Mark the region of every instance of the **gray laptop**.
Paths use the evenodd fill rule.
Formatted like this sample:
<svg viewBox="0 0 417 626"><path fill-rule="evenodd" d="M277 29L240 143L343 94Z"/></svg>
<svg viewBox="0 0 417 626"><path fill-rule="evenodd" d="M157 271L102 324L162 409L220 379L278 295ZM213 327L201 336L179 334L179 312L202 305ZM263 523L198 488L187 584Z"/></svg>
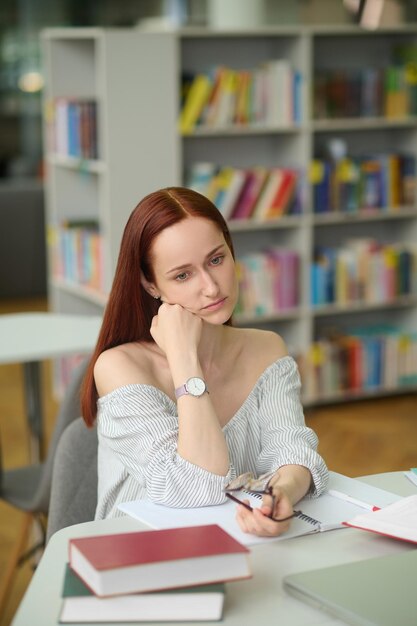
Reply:
<svg viewBox="0 0 417 626"><path fill-rule="evenodd" d="M343 620L349 624L364 626L417 626L417 550L351 563L285 576L283 582L285 590L296 597Z"/></svg>

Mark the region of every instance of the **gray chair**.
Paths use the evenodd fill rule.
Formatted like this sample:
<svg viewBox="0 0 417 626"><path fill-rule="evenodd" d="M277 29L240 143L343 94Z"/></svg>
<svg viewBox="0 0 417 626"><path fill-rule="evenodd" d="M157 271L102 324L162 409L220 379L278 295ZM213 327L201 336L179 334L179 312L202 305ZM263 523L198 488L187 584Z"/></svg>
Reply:
<svg viewBox="0 0 417 626"><path fill-rule="evenodd" d="M98 445L96 428L87 428L82 418L78 418L66 428L59 441L56 452L53 470L47 529L47 542L54 533L62 528L79 523L93 520L97 502L97 453Z"/></svg>
<svg viewBox="0 0 417 626"><path fill-rule="evenodd" d="M22 525L5 570L0 591L0 616L3 611L13 579L19 565L45 545L46 518L48 514L54 459L59 440L66 427L81 414L79 393L89 359L83 359L74 369L58 411L52 436L45 461L39 464L26 466L6 471L2 466L0 449L0 498L25 513ZM24 553L23 552L28 543L34 520L38 524L41 534L41 541Z"/></svg>

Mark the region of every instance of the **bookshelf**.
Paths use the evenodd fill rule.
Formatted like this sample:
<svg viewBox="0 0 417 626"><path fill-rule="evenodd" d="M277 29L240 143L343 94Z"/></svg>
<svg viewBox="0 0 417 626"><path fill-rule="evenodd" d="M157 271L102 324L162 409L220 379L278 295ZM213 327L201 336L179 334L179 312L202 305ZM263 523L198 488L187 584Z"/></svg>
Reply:
<svg viewBox="0 0 417 626"><path fill-rule="evenodd" d="M171 112L165 108L165 102L173 101L177 86L174 74L157 84L152 66L139 61L149 55L171 56L174 42L161 36L144 41L134 30L89 28L53 28L42 31L43 62L46 78L44 97L44 134L49 255L49 293L51 308L58 311L98 314L103 310L116 262L123 228L132 210L144 193L178 179L177 146L171 131L177 117L172 105ZM57 136L62 130L57 119L56 102L94 102L96 111L97 158L87 158L57 151ZM97 261L100 276L96 281L76 281L58 266L62 260L62 233L65 223L82 228L83 222L96 223L100 244ZM159 120L157 127L153 124L138 124L138 114L145 121L153 116ZM67 120L62 131L71 123Z"/></svg>
<svg viewBox="0 0 417 626"><path fill-rule="evenodd" d="M313 212L313 185L308 178L311 162L325 151L330 139L338 138L347 146L348 155L357 158L367 154L406 153L417 158L417 119L415 115L317 118L314 113L314 92L316 76L343 68L355 73L366 64L382 69L391 63L392 49L403 43L417 45L417 25L368 33L354 26L332 27L275 27L241 31L212 31L196 28L162 33L109 29L48 29L42 34L47 81L46 102L59 98L91 99L97 101L98 158L87 161L55 154L53 148L46 151L48 223L52 229L66 220L96 219L103 246L102 290L54 276L52 253L49 284L53 310L96 313L103 308L115 266L122 229L132 209L143 195L159 187L184 184L191 168L197 163L215 163L218 167L251 168L295 168L304 173L302 188L303 212L268 221L230 220L230 225L238 258L276 246L296 251L299 258L299 303L290 309L239 316L236 323L275 329L283 335L292 353L299 358L301 370L308 383L316 377L322 360L329 358L326 344L324 357L320 340L368 327L399 327L403 336L401 345L412 342L417 316L417 284L412 284L408 292L380 301L331 302L316 307L311 304L311 267L317 247L341 249L351 239L373 239L386 248L399 245L412 249L417 239L417 200L390 210L318 213ZM284 59L302 76L299 119L286 124L265 122L245 125L198 126L183 135L178 126L181 78L221 66L239 70L257 67L272 59ZM397 385L372 383L359 389L331 389L321 380L306 385L305 404L315 404L395 393L417 388L417 376L412 375L417 359L415 343L407 359L409 370ZM45 146L52 146L48 138L48 121L45 125ZM330 380L333 373L321 373L319 377Z"/></svg>

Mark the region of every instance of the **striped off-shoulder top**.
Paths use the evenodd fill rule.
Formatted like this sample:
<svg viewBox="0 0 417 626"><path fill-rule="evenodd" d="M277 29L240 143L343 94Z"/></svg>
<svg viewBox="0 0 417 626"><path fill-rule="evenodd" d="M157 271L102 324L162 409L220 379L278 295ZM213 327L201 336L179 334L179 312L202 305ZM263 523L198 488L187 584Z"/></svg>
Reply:
<svg viewBox="0 0 417 626"><path fill-rule="evenodd" d="M309 468L313 481L311 495L318 495L325 489L329 473L323 460L317 452L317 438L314 432L306 426L300 398L300 379L296 363L292 357L286 355L270 365L262 374L240 408L223 428L229 451L230 467L226 477L214 474L183 459L177 452L178 421L176 404L164 392L153 386L141 384L130 384L116 389L98 400L97 426L99 443L98 458L98 497L96 520L121 515L116 506L122 502L143 498L172 507L192 507L219 504L225 500L223 489L232 478L246 471L258 475L275 470L284 465L298 464Z"/></svg>

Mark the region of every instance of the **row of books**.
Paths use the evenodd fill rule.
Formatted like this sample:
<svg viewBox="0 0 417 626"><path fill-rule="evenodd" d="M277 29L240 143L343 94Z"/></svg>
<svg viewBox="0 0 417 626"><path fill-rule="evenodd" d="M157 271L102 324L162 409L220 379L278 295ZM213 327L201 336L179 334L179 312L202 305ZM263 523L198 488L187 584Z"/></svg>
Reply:
<svg viewBox="0 0 417 626"><path fill-rule="evenodd" d="M413 155L399 154L376 154L371 156L347 157L338 160L314 159L310 168L310 179L313 191L313 209L315 213L343 212L348 213L366 212L370 210L383 211L391 210L404 206L413 206L416 198L416 160Z"/></svg>
<svg viewBox="0 0 417 626"><path fill-rule="evenodd" d="M311 302L313 306L321 306L334 303L340 305L358 302L371 303L382 303L391 301L400 296L417 294L417 245L404 243L398 244L382 244L371 238L356 238L348 241L340 248L322 246L316 248L314 261L311 266L310 280L311 288Z"/></svg>
<svg viewBox="0 0 417 626"><path fill-rule="evenodd" d="M50 227L49 239L53 253L53 276L75 284L83 285L99 291L104 291L103 248L103 241L97 222L93 220L68 220L60 224L58 228Z"/></svg>
<svg viewBox="0 0 417 626"><path fill-rule="evenodd" d="M235 69L224 66L218 66L206 72L182 75L182 100L179 121L180 132L184 134L192 133L196 127L218 128L233 125L285 125L301 123L302 77L300 72L293 69L287 59L273 59L265 62L255 69Z"/></svg>
<svg viewBox="0 0 417 626"><path fill-rule="evenodd" d="M63 583L60 623L113 622L161 622L206 621L220 620L223 614L225 593L225 583L252 577L248 549L215 523L162 530L153 530L69 539L69 558Z"/></svg>
<svg viewBox="0 0 417 626"><path fill-rule="evenodd" d="M235 311L236 316L242 315L259 316L290 310L299 305L299 284L300 260L297 252L289 249L276 247L263 252L249 254L239 257L236 262L237 272L239 283L239 296Z"/></svg>
<svg viewBox="0 0 417 626"><path fill-rule="evenodd" d="M417 114L417 87L414 81L410 80L408 66L401 66L391 65L385 68L368 67L357 69L344 69L321 71L317 72L314 78L313 103L314 119L342 118L351 117L381 117L392 118L405 117Z"/></svg>
<svg viewBox="0 0 417 626"><path fill-rule="evenodd" d="M302 358L300 366L305 396L310 399L316 399L348 391L356 392L380 389L396 389L417 383L417 333L410 333L394 326L373 326L371 327L354 329L346 334L323 338L313 343L304 358Z"/></svg>
<svg viewBox="0 0 417 626"><path fill-rule="evenodd" d="M62 156L67 156L84 159L98 159L97 118L97 103L93 100L79 100L59 97L55 99L48 104L46 117L48 137L49 151Z"/></svg>
<svg viewBox="0 0 417 626"><path fill-rule="evenodd" d="M265 220L276 219L284 215L301 213L302 207L302 188L300 171L289 168L269 168L258 166L251 168L239 168L228 166L221 166L211 163L197 162L191 168L187 177L187 186L209 198L217 207L226 220L244 219Z"/></svg>

